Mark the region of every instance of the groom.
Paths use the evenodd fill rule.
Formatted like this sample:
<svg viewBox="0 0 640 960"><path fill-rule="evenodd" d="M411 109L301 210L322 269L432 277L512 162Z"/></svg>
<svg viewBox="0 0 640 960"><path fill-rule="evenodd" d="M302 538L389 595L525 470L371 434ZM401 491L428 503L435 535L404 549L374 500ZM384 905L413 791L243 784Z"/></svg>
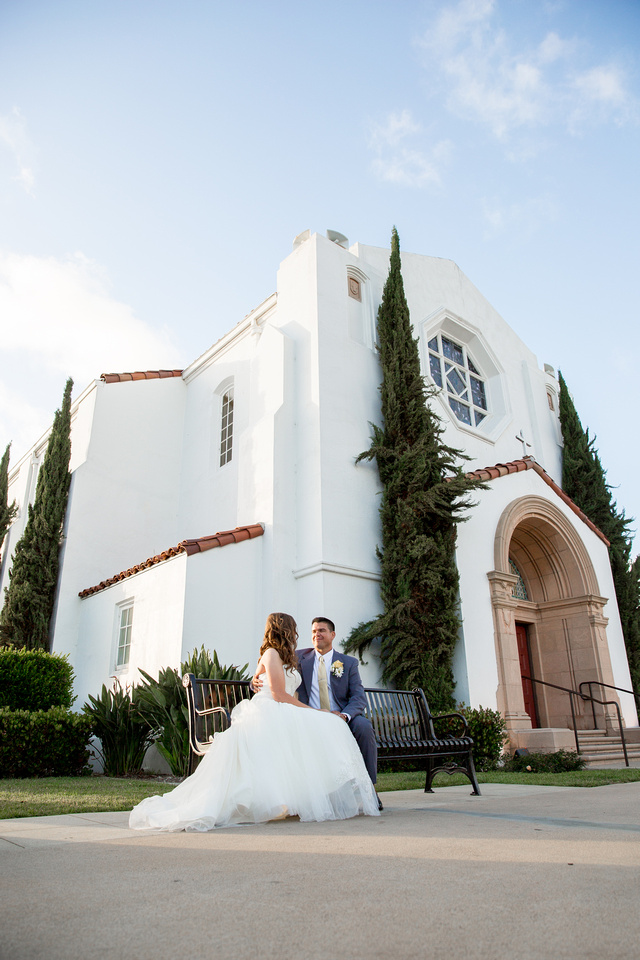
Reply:
<svg viewBox="0 0 640 960"><path fill-rule="evenodd" d="M297 651L302 680L297 692L300 701L316 709L329 709L347 722L361 752L369 775L375 786L377 777L377 747L371 723L363 714L366 704L365 696L356 658L339 653L333 649L336 625L326 617L316 617L312 622L312 639L313 647ZM378 796L379 807L382 811L382 804Z"/></svg>

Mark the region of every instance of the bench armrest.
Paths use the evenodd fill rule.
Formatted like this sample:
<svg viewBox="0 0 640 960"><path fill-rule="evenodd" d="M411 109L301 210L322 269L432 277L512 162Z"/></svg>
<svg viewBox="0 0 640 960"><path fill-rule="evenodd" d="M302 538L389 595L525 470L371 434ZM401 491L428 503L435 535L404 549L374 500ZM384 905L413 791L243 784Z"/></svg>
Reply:
<svg viewBox="0 0 640 960"><path fill-rule="evenodd" d="M453 736L458 737L469 737L469 728L466 718L461 714L457 712L451 712L453 713L441 714L431 717L431 719L435 730L440 720L451 721L456 720L460 722L456 726L462 725L462 730L454 733Z"/></svg>

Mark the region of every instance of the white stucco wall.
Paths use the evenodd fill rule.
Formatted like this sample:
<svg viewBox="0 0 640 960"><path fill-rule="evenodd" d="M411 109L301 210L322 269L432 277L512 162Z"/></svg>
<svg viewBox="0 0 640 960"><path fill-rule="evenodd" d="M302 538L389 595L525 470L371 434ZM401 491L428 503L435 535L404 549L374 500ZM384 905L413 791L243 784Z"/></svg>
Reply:
<svg viewBox="0 0 640 960"><path fill-rule="evenodd" d="M141 679L137 667L141 667L155 677L161 667L178 666L181 659L187 565L188 557L182 553L80 601L77 651L71 659L76 671L75 691L78 695L78 704L83 703L88 694L97 695L103 683L109 684L115 676L123 686L137 682ZM129 668L115 668L120 620L120 604L133 602L133 614Z"/></svg>
<svg viewBox="0 0 640 960"><path fill-rule="evenodd" d="M183 427L185 386L180 377L106 384L97 381L90 439L83 462L73 471L62 554L63 558L54 623L53 646L55 652L68 653L75 662L77 643L88 643L79 633L80 600L77 593L135 565L177 543L178 485L180 474L179 452Z"/></svg>
<svg viewBox="0 0 640 960"><path fill-rule="evenodd" d="M515 438L521 429L531 446L528 450L558 483L561 478L561 452L556 414L550 411L546 395L546 385L558 387L554 377L550 377L539 367L535 356L453 261L403 252L401 256L404 285L414 330L419 337L424 374L428 376L427 344L443 313L448 312L480 338L480 362L485 348L502 372L500 378L505 410L498 418L490 418L481 430L467 427L452 415L445 400L437 401L437 410L446 425L445 442L462 449L471 457L470 469L516 459L523 455L522 446ZM359 258L360 267L386 279L389 260L389 250L356 244L351 249Z"/></svg>
<svg viewBox="0 0 640 960"><path fill-rule="evenodd" d="M264 536L195 554L188 559L185 589L185 603L181 655L183 659L203 645L212 652L215 648L221 664L241 666L248 662L251 671L256 666L267 613L260 588L263 569Z"/></svg>

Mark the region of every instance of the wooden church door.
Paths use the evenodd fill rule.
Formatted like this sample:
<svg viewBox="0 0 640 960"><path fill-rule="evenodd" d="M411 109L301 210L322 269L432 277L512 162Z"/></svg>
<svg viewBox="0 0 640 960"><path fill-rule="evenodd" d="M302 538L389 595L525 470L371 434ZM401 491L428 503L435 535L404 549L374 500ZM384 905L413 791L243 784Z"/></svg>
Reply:
<svg viewBox="0 0 640 960"><path fill-rule="evenodd" d="M531 681L523 678L532 676L529 649L527 630L527 625L520 623L516 623L516 634L523 691L525 709L531 720L532 728L539 728L533 685Z"/></svg>

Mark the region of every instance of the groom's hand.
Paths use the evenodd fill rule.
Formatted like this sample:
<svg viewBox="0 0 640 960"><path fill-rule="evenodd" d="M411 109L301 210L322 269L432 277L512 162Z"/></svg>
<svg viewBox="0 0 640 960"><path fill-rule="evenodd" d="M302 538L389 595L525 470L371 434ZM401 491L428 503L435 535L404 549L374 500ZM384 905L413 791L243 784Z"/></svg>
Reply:
<svg viewBox="0 0 640 960"><path fill-rule="evenodd" d="M346 714L342 713L339 711L333 711L333 713L341 717L344 721L348 723L349 722L349 718Z"/></svg>
<svg viewBox="0 0 640 960"><path fill-rule="evenodd" d="M263 685L263 681L256 675L254 675L250 683L250 687L254 693L258 693Z"/></svg>

